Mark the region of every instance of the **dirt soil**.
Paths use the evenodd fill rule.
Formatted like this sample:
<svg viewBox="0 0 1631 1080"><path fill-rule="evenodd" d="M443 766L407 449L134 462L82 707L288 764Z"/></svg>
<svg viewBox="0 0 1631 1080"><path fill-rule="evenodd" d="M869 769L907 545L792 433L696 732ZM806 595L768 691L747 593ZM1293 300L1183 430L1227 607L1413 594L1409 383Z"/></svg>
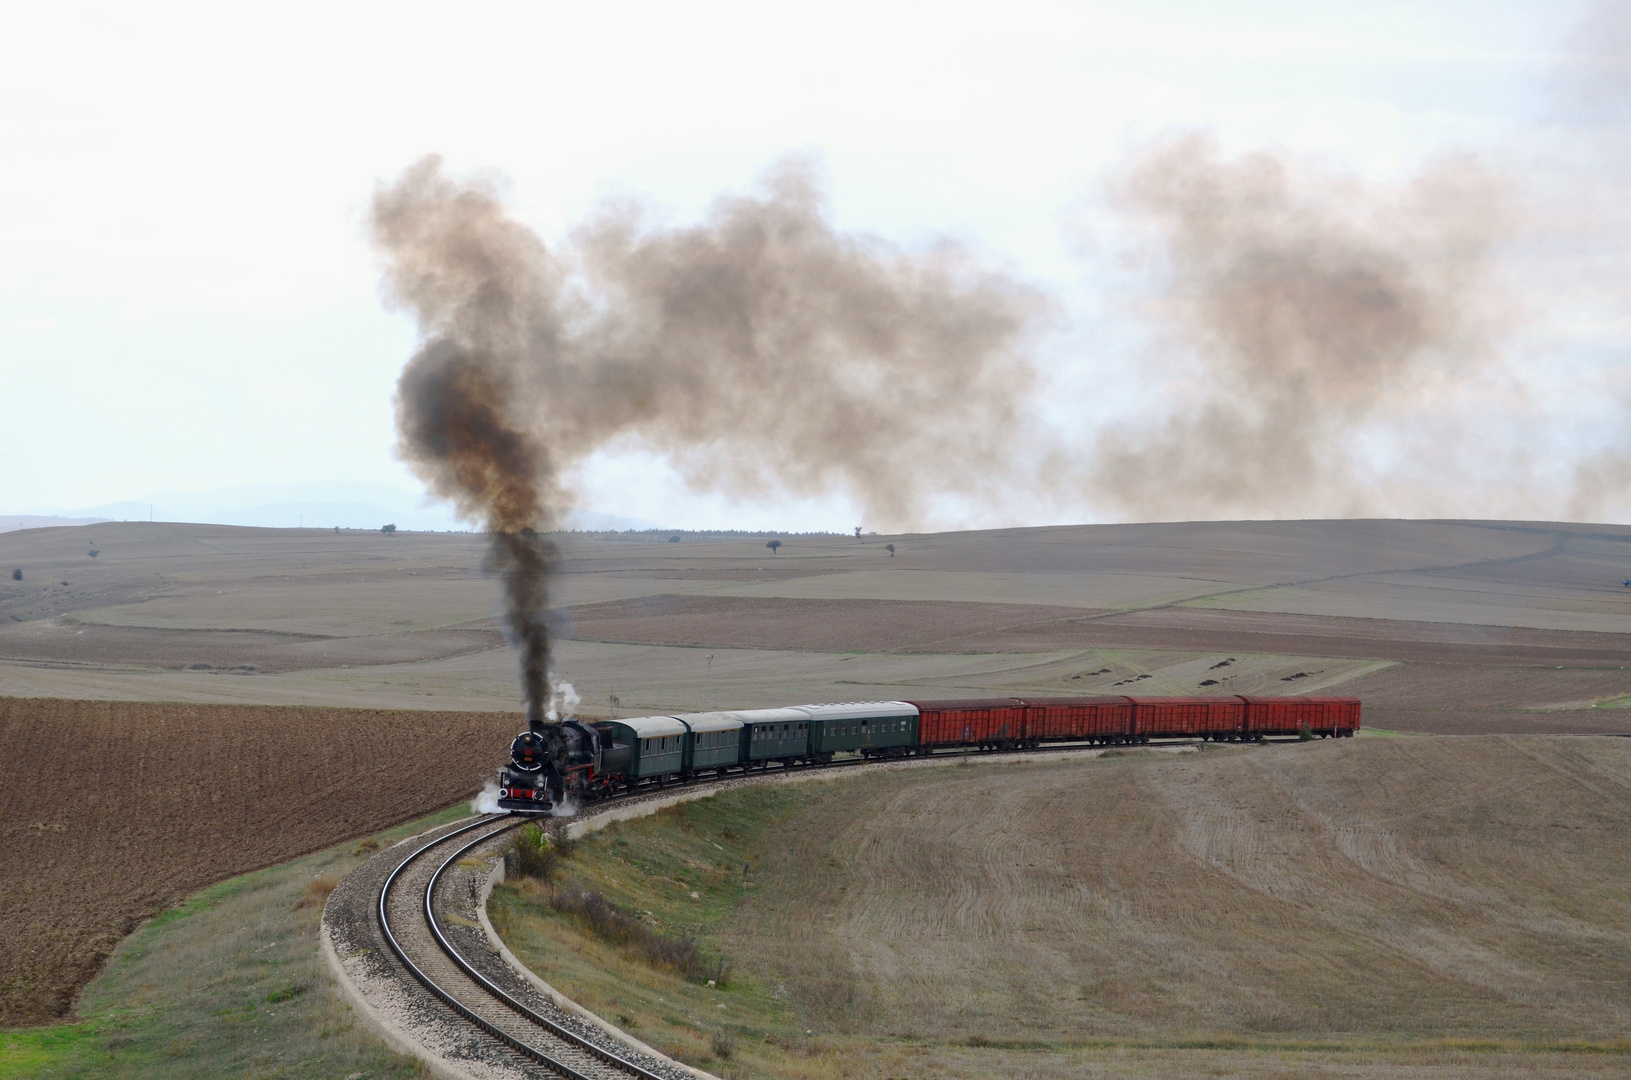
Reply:
<svg viewBox="0 0 1631 1080"><path fill-rule="evenodd" d="M524 724L519 715L90 702L0 697L0 911L0 1026L40 1023L66 1016L77 991L96 973L117 943L143 920L212 882L283 861L411 819L469 796L498 767L509 738Z"/></svg>

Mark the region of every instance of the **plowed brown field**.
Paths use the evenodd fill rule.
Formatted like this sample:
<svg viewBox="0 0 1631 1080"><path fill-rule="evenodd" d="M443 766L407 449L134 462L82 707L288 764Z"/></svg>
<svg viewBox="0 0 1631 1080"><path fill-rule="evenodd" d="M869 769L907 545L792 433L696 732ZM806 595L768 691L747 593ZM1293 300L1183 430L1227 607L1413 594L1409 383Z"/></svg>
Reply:
<svg viewBox="0 0 1631 1080"><path fill-rule="evenodd" d="M423 814L468 796L493 769L522 719L510 714L148 704L0 698L0 976L0 1027L61 1018L113 949L139 922L214 881L289 859Z"/></svg>

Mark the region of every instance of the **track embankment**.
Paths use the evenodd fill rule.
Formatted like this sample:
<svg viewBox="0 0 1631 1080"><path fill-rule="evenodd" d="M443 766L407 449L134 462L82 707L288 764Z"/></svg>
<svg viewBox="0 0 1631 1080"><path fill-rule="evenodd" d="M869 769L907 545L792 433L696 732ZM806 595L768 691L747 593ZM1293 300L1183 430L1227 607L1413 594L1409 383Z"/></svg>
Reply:
<svg viewBox="0 0 1631 1080"><path fill-rule="evenodd" d="M710 1075L671 1060L556 994L548 985L505 955L484 915L490 882L501 876L502 850L517 819L495 815L453 824L404 841L370 859L339 884L325 906L321 944L342 991L392 1048L418 1056L434 1075L452 1080L502 1080L542 1075L679 1080ZM1062 748L1023 754L994 754L779 770L667 790L653 789L624 796L564 827L574 840L612 824L748 785L841 779L862 774L941 767L959 760L1005 764L1102 756L1101 749ZM1191 754L1195 747L1182 744L1137 751L1141 754Z"/></svg>

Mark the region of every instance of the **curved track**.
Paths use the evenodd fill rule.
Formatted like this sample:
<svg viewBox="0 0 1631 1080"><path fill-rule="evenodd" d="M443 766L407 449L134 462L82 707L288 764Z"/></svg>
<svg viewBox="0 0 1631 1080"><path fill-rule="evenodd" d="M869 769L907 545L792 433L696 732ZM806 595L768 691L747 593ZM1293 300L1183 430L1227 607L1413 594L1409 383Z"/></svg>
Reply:
<svg viewBox="0 0 1631 1080"><path fill-rule="evenodd" d="M582 1080L638 1077L644 1080L674 1080L694 1074L638 1051L543 998L493 957L477 931L478 907L485 902L477 884L490 864L483 859L478 872L469 857L474 852L490 858L498 838L531 818L493 814L450 829L433 832L378 856L338 889L330 904L351 893L347 904L358 914L339 935L352 934L350 954L387 952L395 959L394 971L377 970L372 974L399 981L405 972L436 1000L403 1006L419 1020L433 1019L448 1057L468 1064L467 1076L558 1076ZM842 761L823 767L755 771L745 775L644 788L593 804L595 810L667 798L688 787L726 788L800 773L941 763L962 753L886 762ZM1023 752L1028 756L1099 748L1073 743ZM369 936L383 951L354 937L362 922L371 923ZM1004 751L975 751L972 756L1006 757Z"/></svg>
<svg viewBox="0 0 1631 1080"><path fill-rule="evenodd" d="M447 896L448 871L475 848L522 823L512 818L493 814L432 840L413 852L390 872L379 892L376 913L381 934L396 958L421 985L458 1015L513 1052L568 1080L600 1080L635 1077L645 1080L669 1080L673 1073L653 1071L534 1009L486 975L453 942L442 918L451 898Z"/></svg>

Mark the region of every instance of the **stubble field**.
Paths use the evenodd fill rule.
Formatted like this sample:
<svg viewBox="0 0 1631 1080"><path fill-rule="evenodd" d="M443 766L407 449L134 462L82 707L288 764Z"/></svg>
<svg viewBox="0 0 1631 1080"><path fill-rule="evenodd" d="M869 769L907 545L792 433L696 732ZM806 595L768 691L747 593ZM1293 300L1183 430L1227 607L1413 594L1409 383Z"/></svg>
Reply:
<svg viewBox="0 0 1631 1080"><path fill-rule="evenodd" d="M689 986L604 942L548 903L549 888L523 878L500 895L501 928L515 949L584 999L693 1061L732 1075L804 1077L1169 1075L1442 1076L1625 1075L1631 1064L1631 829L1631 741L1497 737L1477 740L1371 739L1028 765L987 765L895 773L884 783L845 780L768 792L736 791L580 842L553 887L602 891L613 903L694 935L737 962L728 989Z"/></svg>

